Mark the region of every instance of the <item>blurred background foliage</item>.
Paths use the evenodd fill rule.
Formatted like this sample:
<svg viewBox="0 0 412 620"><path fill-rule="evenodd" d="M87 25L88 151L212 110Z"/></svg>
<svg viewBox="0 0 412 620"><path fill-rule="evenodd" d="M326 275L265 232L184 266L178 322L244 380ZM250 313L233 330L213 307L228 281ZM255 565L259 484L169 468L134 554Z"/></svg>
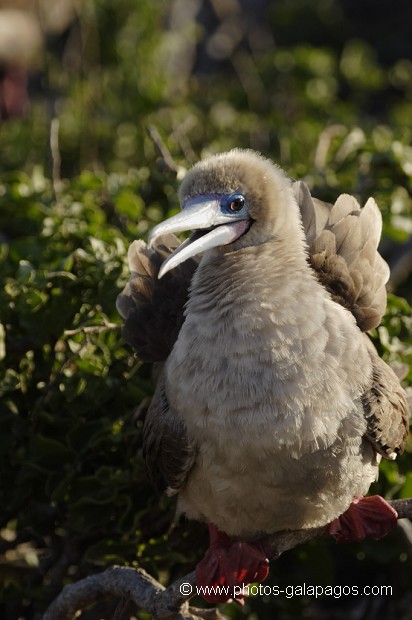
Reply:
<svg viewBox="0 0 412 620"><path fill-rule="evenodd" d="M206 531L202 525L182 523L172 531L173 502L155 494L146 479L141 453L141 426L152 388L150 367L141 364L123 340L114 300L128 278L126 255L128 245L177 207L176 189L185 169L202 156L236 146L257 148L283 166L292 178L303 178L317 197L333 201L340 192L354 193L362 203L373 194L385 216L382 251L392 267L388 315L372 336L386 359L404 372L406 385L412 381L412 322L411 313L412 215L412 4L407 0L255 0L185 0L161 1L55 0L0 2L0 357L0 618L37 620L63 585L116 563L143 567L165 583L191 570L206 548ZM411 618L412 533L409 521L381 542L339 546L326 539L289 552L271 567L270 584L393 585L394 596L317 599L302 597L249 598L243 610L231 604L223 610L233 619L346 618ZM411 447L397 463L383 463L376 491L388 497L412 497L412 458ZM86 620L114 617L117 602L104 602L80 616ZM124 606L120 618L148 617Z"/></svg>

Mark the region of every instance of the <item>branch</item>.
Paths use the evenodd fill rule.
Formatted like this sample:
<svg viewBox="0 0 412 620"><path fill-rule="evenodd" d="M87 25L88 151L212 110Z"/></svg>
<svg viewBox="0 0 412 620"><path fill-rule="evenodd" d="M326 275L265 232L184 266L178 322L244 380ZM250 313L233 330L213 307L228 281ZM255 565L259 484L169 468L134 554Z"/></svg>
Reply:
<svg viewBox="0 0 412 620"><path fill-rule="evenodd" d="M189 600L195 596L195 571L178 579L166 588L142 569L114 566L103 572L66 586L45 613L43 620L74 620L80 610L109 597L126 598L140 609L152 615L155 620L225 620L217 609L197 609L189 606ZM307 530L277 532L267 539L271 547L270 559L277 559L284 552L296 546L327 534L326 526ZM412 518L412 499L400 499L387 502L398 512L398 518Z"/></svg>
<svg viewBox="0 0 412 620"><path fill-rule="evenodd" d="M190 583L194 588L195 576L194 572L176 581L167 588L163 586L142 569L114 566L101 573L86 578L65 587L59 595L46 611L43 620L74 620L78 615L78 611L83 609L108 597L125 598L134 603L138 609L142 609L158 620L223 620L223 616L215 609L208 610L191 608L188 603L188 597L181 594L179 588L184 583Z"/></svg>
<svg viewBox="0 0 412 620"><path fill-rule="evenodd" d="M330 147L332 141L335 137L343 135L345 132L345 126L337 124L333 124L325 128L321 133L319 137L314 158L315 167L321 170L325 168L326 163Z"/></svg>
<svg viewBox="0 0 412 620"><path fill-rule="evenodd" d="M52 181L56 202L60 202L62 186L61 175L61 158L59 146L59 118L53 118L50 127L50 147L52 162Z"/></svg>
<svg viewBox="0 0 412 620"><path fill-rule="evenodd" d="M166 169L172 172L177 176L179 169L166 145L162 139L156 127L150 124L147 129L148 133L152 140L157 150Z"/></svg>
<svg viewBox="0 0 412 620"><path fill-rule="evenodd" d="M199 159L194 151L187 134L196 124L196 120L194 116L190 115L183 122L176 126L170 136L172 140L173 139L178 143L186 160L188 161L190 165L194 165Z"/></svg>

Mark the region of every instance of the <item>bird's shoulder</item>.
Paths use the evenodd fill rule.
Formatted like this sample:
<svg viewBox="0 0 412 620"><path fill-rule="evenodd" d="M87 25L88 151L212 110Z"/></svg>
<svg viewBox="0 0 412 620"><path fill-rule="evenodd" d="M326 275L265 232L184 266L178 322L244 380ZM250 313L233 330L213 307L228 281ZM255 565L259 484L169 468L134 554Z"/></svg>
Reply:
<svg viewBox="0 0 412 620"><path fill-rule="evenodd" d="M117 299L117 308L124 321L124 328L123 332L125 340L136 349L139 357L142 361L154 362L165 361L173 348L184 320L184 307L188 298L190 282L198 264L195 259L187 260L162 278L158 278L159 270L163 262L181 243L174 234L167 234L162 237L154 249L149 249L143 240L134 241L129 248L128 258L131 275L124 289Z"/></svg>

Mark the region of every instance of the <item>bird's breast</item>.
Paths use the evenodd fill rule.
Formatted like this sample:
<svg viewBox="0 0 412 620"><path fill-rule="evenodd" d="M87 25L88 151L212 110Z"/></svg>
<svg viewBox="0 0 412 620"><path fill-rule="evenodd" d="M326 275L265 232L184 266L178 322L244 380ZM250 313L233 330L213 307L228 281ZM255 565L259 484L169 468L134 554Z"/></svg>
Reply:
<svg viewBox="0 0 412 620"><path fill-rule="evenodd" d="M167 364L167 391L170 405L186 425L190 433L201 440L210 434L225 441L228 433L243 443L247 437L267 435L268 429L275 436L267 440L290 446L304 442L328 445L333 439L344 416L358 406L356 402L370 377L370 360L355 322L349 312L332 301L321 286L300 266L289 265L289 270L266 267L268 261L257 260L242 271L238 261L216 273L216 269L206 269L195 276L183 326Z"/></svg>

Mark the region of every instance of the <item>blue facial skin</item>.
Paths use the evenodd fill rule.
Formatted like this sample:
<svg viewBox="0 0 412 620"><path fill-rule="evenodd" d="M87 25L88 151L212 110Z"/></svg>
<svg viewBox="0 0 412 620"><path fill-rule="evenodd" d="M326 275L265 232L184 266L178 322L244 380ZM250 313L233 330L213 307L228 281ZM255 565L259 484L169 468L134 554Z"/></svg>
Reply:
<svg viewBox="0 0 412 620"><path fill-rule="evenodd" d="M195 206L196 204L203 205L207 200L214 201L219 201L222 213L226 215L240 216L244 216L248 214L248 206L245 197L239 191L231 194L219 194L199 195L187 198L182 205L182 211L188 206Z"/></svg>

